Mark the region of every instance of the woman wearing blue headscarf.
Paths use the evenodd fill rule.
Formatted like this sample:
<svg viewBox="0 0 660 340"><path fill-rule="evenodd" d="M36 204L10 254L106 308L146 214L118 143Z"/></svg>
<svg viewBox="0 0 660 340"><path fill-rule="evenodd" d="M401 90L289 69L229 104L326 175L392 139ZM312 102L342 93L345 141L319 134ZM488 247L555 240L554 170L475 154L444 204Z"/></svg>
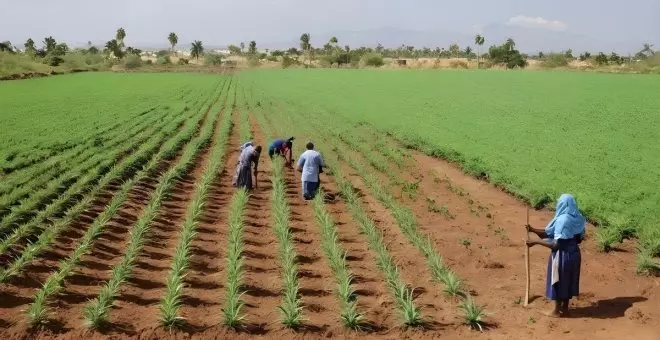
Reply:
<svg viewBox="0 0 660 340"><path fill-rule="evenodd" d="M585 231L585 220L579 211L574 197L569 194L562 194L558 200L555 215L545 229L536 229L528 225L526 227L528 232L533 232L543 240L527 241L527 246L542 245L552 250L548 263L547 271L546 292L547 298L555 301L555 306L548 316L559 317L568 316L569 300L579 295L579 288L581 257L579 245L583 239Z"/></svg>

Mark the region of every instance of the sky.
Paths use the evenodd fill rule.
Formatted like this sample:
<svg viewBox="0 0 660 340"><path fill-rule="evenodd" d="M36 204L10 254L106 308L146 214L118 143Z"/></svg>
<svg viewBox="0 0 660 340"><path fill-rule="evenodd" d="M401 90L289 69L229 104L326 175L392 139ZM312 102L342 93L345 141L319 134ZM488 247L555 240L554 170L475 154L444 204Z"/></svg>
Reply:
<svg viewBox="0 0 660 340"><path fill-rule="evenodd" d="M29 36L38 42L50 35L73 46L80 46L90 42L101 44L112 38L117 27L123 27L127 33L126 44L138 47L166 47L168 32L176 32L182 45L200 39L208 46L220 46L252 40L266 44L295 42L303 31L311 33L313 45L314 38L342 32L366 31L383 28L418 31L444 35L449 40L453 34L463 37L483 33L488 38L489 30L499 29L500 34L514 35L538 31L540 39L553 39L546 36L560 36L576 46L586 40L594 40L605 49L611 44L613 49L620 48L625 44L654 43L660 50L660 0L639 0L624 2L609 0L479 0L457 1L429 0L340 0L327 1L307 0L119 0L107 1L85 0L0 0L3 15L0 21L0 41L9 40L20 47ZM371 37L367 34L358 39L367 40Z"/></svg>

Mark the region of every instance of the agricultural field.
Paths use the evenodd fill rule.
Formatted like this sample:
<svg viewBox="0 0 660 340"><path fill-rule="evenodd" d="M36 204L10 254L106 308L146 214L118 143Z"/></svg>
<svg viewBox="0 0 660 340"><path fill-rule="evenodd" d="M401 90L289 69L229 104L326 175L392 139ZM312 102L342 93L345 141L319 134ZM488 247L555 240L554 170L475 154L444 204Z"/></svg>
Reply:
<svg viewBox="0 0 660 340"><path fill-rule="evenodd" d="M0 83L1 162L0 188L0 335L3 339L100 338L322 338L329 337L489 339L542 338L655 339L660 328L660 290L653 277L636 273L653 273L653 224L659 215L651 208L658 195L652 188L659 173L651 156L657 153L658 100L651 95L660 84L655 78L571 73L346 71L342 70L263 70L230 75L157 74L82 74ZM524 226L528 202L538 207L529 211L531 224L540 227L554 215L546 206L562 191L574 192L585 211L602 226L589 226L588 235L609 236L597 230L613 230L620 236L605 253L601 237L589 237L583 244L582 295L572 303L573 317L560 320L546 318L540 311L551 306L544 296L547 250L531 248L532 298L530 308L523 308L525 272L523 257ZM241 145L249 139L267 148L270 139L293 135L295 158L312 139L328 165L321 179L323 193L309 203L302 199L299 172L261 154L257 188L250 192L231 187ZM645 255L648 262L643 267L636 262ZM632 156L637 166L626 167Z"/></svg>

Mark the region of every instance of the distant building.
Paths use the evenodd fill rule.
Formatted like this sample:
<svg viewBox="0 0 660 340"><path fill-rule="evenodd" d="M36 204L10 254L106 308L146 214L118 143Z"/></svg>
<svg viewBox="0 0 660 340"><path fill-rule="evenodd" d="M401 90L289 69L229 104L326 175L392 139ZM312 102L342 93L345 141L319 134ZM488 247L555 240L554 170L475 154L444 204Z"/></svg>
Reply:
<svg viewBox="0 0 660 340"><path fill-rule="evenodd" d="M230 55L230 51L227 49L215 49L211 51L214 52L214 53L226 56Z"/></svg>

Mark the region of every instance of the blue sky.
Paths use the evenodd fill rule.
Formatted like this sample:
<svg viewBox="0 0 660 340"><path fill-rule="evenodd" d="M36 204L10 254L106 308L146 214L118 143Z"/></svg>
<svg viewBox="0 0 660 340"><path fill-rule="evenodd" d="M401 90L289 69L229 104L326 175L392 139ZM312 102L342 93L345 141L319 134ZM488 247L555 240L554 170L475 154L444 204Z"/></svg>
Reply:
<svg viewBox="0 0 660 340"><path fill-rule="evenodd" d="M155 46L166 45L165 38L170 31L177 32L183 44L199 38L208 45L222 45L250 40L267 43L295 41L301 32L311 32L313 37L336 32L370 30L384 27L400 29L471 36L482 29L487 37L489 28L500 25L509 29L507 35L526 30L559 32L565 37L577 36L570 44L579 45L583 40L598 39L601 45L611 42L613 48L624 42L651 42L660 45L660 0L641 0L624 2L607 0L479 0L457 1L427 0L341 0L327 1L305 0L117 0L109 1L81 0L2 0L3 15L0 21L0 40L9 40L18 45L30 37L40 42L48 34L73 45L84 44L89 40L100 43L111 38L117 27L124 27L127 32L126 44Z"/></svg>

